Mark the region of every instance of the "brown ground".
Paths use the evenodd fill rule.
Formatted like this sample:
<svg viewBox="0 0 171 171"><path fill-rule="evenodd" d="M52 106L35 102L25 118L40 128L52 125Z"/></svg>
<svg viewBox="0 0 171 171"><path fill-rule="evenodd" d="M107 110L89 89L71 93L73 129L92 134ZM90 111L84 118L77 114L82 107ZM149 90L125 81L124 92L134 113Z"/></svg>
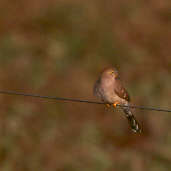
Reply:
<svg viewBox="0 0 171 171"><path fill-rule="evenodd" d="M103 0L88 1L74 0L18 0L12 1L0 0L0 89L46 95L87 99L94 99L92 92L93 85L100 71L108 65L113 65L119 69L125 84L132 98L132 104L165 107L171 108L171 13L171 0L162 0L138 1L132 0L109 1ZM0 95L0 170L7 171L109 171L117 170L122 171L160 171L171 170L171 113L135 110L134 112L143 127L143 132L140 136L132 133L123 114L120 110L107 109L102 105L71 103L58 103L51 101L16 96Z"/></svg>

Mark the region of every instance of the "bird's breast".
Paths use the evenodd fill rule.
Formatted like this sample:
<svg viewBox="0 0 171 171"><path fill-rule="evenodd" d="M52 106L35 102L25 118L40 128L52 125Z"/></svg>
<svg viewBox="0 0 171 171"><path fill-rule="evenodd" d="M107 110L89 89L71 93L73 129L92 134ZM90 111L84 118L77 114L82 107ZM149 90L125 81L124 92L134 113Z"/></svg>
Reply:
<svg viewBox="0 0 171 171"><path fill-rule="evenodd" d="M112 103L116 101L117 97L115 93L114 92L114 84L113 80L106 80L101 83L101 87L103 94L103 100L109 103Z"/></svg>

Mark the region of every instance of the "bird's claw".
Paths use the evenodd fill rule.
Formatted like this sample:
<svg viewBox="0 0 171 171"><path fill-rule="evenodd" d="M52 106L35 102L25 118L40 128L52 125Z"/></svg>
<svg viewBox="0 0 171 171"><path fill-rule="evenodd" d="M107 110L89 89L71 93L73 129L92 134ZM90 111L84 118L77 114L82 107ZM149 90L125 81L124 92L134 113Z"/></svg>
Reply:
<svg viewBox="0 0 171 171"><path fill-rule="evenodd" d="M116 108L119 103L120 102L115 102L114 104L113 102L113 107Z"/></svg>
<svg viewBox="0 0 171 171"><path fill-rule="evenodd" d="M105 104L107 108L110 108L110 104Z"/></svg>

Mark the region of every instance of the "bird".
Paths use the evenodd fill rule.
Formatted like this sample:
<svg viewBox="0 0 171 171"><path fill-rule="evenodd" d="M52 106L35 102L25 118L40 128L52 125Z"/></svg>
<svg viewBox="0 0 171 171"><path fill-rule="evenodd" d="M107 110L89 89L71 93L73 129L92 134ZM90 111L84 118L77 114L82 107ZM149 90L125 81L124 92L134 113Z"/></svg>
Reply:
<svg viewBox="0 0 171 171"><path fill-rule="evenodd" d="M130 97L127 91L124 87L121 81L119 73L117 69L113 67L106 67L101 73L99 77L95 83L94 86L93 90L93 94L103 102L105 103L107 107L110 107L112 105L116 108L119 104L122 109L124 113L133 132L137 133L141 133L141 129L140 125L133 114L129 106L130 102Z"/></svg>

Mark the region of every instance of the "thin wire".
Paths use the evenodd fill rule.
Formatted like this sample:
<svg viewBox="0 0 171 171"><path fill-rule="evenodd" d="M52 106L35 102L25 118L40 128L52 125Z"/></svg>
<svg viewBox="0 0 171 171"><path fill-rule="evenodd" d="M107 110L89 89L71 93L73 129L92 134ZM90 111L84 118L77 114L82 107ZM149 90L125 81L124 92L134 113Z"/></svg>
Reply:
<svg viewBox="0 0 171 171"><path fill-rule="evenodd" d="M75 102L88 103L100 104L104 104L106 103L93 101L85 100L78 99L68 98L57 97L51 96L43 96L34 94L30 94L18 92L8 91L0 91L0 94L16 95L17 95L30 97L39 98L49 99L61 101Z"/></svg>
<svg viewBox="0 0 171 171"><path fill-rule="evenodd" d="M151 107L141 106L129 105L130 108L132 108L144 110L158 111L163 112L171 112L171 110L167 109L158 108L154 107ZM117 106L124 107L129 107L127 105L123 105L117 104Z"/></svg>
<svg viewBox="0 0 171 171"><path fill-rule="evenodd" d="M15 95L24 96L37 98L46 99L57 100L63 102L61 101L65 102L63 101L70 102L78 102L85 103L100 104L105 104L107 103L101 102L86 100L77 99L69 98L56 97L52 96L45 96L33 94L29 94L20 92L8 91L1 91L0 89L0 94ZM136 108L134 109L149 110L157 111L166 112L171 112L171 110L167 109L158 108L154 107L139 106L133 105L125 105L117 104L117 107L121 107L119 108L125 107Z"/></svg>

